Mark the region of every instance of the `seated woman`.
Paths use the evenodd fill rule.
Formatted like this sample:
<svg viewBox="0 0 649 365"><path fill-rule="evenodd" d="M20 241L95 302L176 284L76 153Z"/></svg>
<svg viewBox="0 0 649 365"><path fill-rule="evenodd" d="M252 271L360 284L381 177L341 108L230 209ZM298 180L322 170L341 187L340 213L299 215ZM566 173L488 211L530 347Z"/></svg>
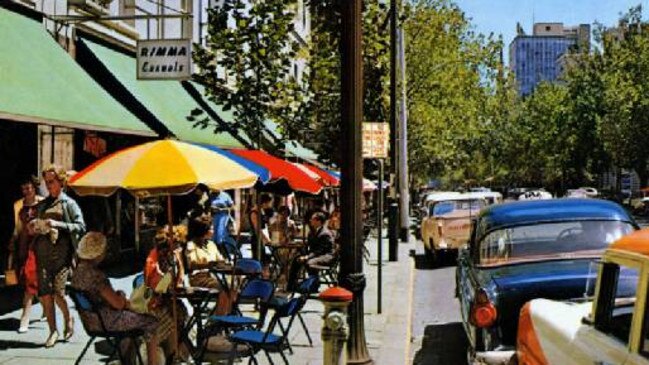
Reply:
<svg viewBox="0 0 649 365"><path fill-rule="evenodd" d="M218 302L216 314L225 314L229 312L230 304L230 295L224 291L221 284L217 278L211 274L209 269L217 263L225 262L224 258L219 251L216 245L211 239L213 234L211 221L208 216L199 216L191 219L188 223L188 232L187 236L188 240L186 248L186 256L189 274L189 282L192 287L200 287L217 289L221 290L219 294Z"/></svg>
<svg viewBox="0 0 649 365"><path fill-rule="evenodd" d="M147 258L144 270L145 284L152 289L157 289L165 274L171 275L172 267L171 263L173 263L177 269L176 276L176 286L182 286L182 280L184 276L184 270L181 253L182 249L180 245L171 253L169 245L169 234L168 227L158 229L155 238L156 247L151 250ZM149 302L149 313L156 317L159 322L157 333L157 337L162 345L166 358L170 358L177 350L177 343L181 346L179 350L181 358L187 358L189 353L180 339L173 341L173 302L171 296L168 295L156 294L153 299ZM181 300L176 300L177 328L176 335L180 334L180 329L186 321L187 315L186 309ZM174 241L179 242L184 239L181 228L174 227Z"/></svg>
<svg viewBox="0 0 649 365"><path fill-rule="evenodd" d="M290 209L286 206L279 206L278 213L273 221L269 226L269 229L271 237L271 245L283 245L290 244L298 233L298 229L295 223L291 218Z"/></svg>
<svg viewBox="0 0 649 365"><path fill-rule="evenodd" d="M157 319L152 316L136 313L128 309L130 304L123 291L115 291L107 277L98 267L105 257L106 245L106 237L98 232L89 232L80 240L77 251L79 261L71 280L72 288L88 293L88 297L98 309L108 331L128 331L140 329L144 332L144 337L146 341L148 365L157 365L157 338L156 333L158 325ZM102 327L98 316L89 313L81 312L80 315L85 327L94 331L101 331Z"/></svg>
<svg viewBox="0 0 649 365"><path fill-rule="evenodd" d="M296 224L290 217L290 209L286 206L280 206L275 219L269 226L270 235L271 235L273 255L277 262L278 267L274 272L277 277L277 284L279 288L285 289L288 276L288 268L290 261L300 252L296 250L301 246L289 246L297 235L298 231Z"/></svg>

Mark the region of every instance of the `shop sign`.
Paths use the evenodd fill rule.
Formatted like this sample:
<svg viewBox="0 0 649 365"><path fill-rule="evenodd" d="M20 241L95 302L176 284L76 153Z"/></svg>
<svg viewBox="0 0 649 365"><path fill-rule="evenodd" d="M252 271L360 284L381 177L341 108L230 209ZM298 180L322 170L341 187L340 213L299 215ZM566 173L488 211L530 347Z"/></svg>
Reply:
<svg viewBox="0 0 649 365"><path fill-rule="evenodd" d="M363 158L387 158L388 154L390 131L388 123L364 122L362 125L362 150Z"/></svg>
<svg viewBox="0 0 649 365"><path fill-rule="evenodd" d="M137 43L137 79L142 80L183 80L191 78L191 39L161 39L159 40L139 40Z"/></svg>

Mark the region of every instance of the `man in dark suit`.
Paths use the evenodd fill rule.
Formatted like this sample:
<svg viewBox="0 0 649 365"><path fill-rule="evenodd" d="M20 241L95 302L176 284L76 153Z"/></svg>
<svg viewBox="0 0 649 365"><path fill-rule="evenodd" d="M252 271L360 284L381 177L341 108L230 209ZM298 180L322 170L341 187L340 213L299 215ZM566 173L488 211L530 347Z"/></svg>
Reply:
<svg viewBox="0 0 649 365"><path fill-rule="evenodd" d="M325 225L327 219L325 213L321 212L314 212L309 220L310 230L307 242L307 254L297 257L293 263L290 271L288 285L289 289L294 287L298 275L302 267L306 267L306 270L311 274L317 274L321 267L330 264L334 259L334 235Z"/></svg>
<svg viewBox="0 0 649 365"><path fill-rule="evenodd" d="M301 262L305 262L306 266L310 273L317 273L317 270L311 270L313 266L318 266L327 265L334 259L334 234L325 226L326 220L325 212L316 212L311 217L309 222L311 230L310 231L307 243L308 249L308 254L297 258Z"/></svg>

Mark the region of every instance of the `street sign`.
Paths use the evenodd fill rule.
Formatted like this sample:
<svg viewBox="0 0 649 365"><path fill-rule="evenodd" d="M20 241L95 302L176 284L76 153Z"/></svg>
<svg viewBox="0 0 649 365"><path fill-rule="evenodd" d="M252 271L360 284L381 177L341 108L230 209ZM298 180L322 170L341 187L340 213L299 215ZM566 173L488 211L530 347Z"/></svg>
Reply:
<svg viewBox="0 0 649 365"><path fill-rule="evenodd" d="M158 39L156 40L139 40L137 43L137 80L185 80L191 78L191 39Z"/></svg>
<svg viewBox="0 0 649 365"><path fill-rule="evenodd" d="M363 158L387 158L388 154L389 138L390 134L389 123L364 122L362 125L363 138L362 151Z"/></svg>

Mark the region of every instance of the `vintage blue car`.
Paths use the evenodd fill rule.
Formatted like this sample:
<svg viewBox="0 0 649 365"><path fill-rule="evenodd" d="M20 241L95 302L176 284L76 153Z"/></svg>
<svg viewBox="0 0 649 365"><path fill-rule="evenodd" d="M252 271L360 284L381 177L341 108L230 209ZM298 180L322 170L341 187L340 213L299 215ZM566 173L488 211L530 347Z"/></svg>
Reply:
<svg viewBox="0 0 649 365"><path fill-rule="evenodd" d="M522 305L531 299L540 298L560 300L580 298L592 294L597 274L596 261L610 243L637 228L635 221L621 206L611 202L594 199L553 199L549 200L523 201L494 205L482 210L474 223L468 247L459 253L456 275L456 294L460 301L464 327L469 340L468 358L474 364L508 364L514 353L518 316Z"/></svg>

